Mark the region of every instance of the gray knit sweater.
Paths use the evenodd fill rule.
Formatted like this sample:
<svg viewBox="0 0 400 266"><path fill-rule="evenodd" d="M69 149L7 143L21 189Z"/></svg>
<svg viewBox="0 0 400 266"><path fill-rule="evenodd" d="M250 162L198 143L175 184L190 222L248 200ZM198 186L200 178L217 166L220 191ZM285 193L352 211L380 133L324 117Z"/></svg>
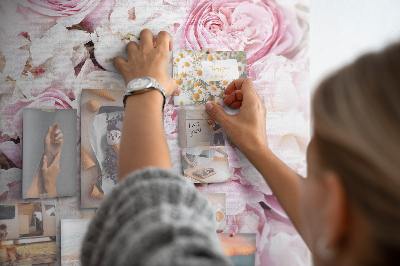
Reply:
<svg viewBox="0 0 400 266"><path fill-rule="evenodd" d="M184 177L169 170L149 167L134 172L129 175L118 185L114 188L101 205L89 227L82 245L81 256L81 264L90 266L113 265L119 266L126 265L149 266L167 265L182 266L231 265L229 259L223 254L216 231L214 212L209 201Z"/></svg>

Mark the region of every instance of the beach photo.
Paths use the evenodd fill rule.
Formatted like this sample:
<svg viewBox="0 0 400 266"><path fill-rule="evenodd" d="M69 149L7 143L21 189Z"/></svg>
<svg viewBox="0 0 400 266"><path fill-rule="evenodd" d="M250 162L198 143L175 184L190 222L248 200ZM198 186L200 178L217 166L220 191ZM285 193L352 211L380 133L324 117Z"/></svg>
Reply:
<svg viewBox="0 0 400 266"><path fill-rule="evenodd" d="M88 227L91 221L86 219L61 219L61 265L77 266L81 266L80 258L80 254L81 244L86 233Z"/></svg>
<svg viewBox="0 0 400 266"><path fill-rule="evenodd" d="M242 266L244 265L248 266L255 265L256 238L256 233L238 233L234 234L224 233L219 234L221 244L224 252L226 256L230 259L234 266Z"/></svg>

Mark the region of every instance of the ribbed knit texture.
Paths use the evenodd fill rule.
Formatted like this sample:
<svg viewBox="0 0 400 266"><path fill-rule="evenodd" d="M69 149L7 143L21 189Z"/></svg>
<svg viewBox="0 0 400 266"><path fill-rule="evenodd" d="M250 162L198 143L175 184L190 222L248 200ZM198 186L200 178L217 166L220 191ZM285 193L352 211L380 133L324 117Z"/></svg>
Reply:
<svg viewBox="0 0 400 266"><path fill-rule="evenodd" d="M202 194L184 177L170 170L148 167L134 172L127 176L105 199L89 226L88 231L82 244L81 257L82 264L86 266L92 266L113 265L117 266L128 265L146 266L167 265L182 266L231 265L229 259L223 254L216 231L215 214L208 199Z"/></svg>

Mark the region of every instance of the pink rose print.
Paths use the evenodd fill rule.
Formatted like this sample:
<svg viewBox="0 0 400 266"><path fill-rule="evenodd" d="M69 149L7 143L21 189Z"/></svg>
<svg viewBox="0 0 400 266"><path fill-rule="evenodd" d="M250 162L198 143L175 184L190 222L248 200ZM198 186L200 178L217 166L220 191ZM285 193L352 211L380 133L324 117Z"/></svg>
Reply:
<svg viewBox="0 0 400 266"><path fill-rule="evenodd" d="M80 24L87 30L91 32L92 32L105 21L107 21L111 12L112 11L115 4L115 0L102 0L93 11L88 14L82 21Z"/></svg>
<svg viewBox="0 0 400 266"><path fill-rule="evenodd" d="M25 0L23 1L17 1L22 5L29 8L37 13L47 17L55 18L57 23L61 24L66 27L69 27L75 24L79 23L90 13L98 6L101 0L76 0L66 1L38 0Z"/></svg>
<svg viewBox="0 0 400 266"><path fill-rule="evenodd" d="M180 32L183 48L190 49L199 49L208 48L216 50L246 50L248 59L247 62L250 67L256 61L269 53L279 54L281 55L286 54L293 50L298 44L303 36L303 32L297 22L295 11L288 8L280 6L274 1L268 0L257 1L221 0L197 0L193 5L191 10Z"/></svg>

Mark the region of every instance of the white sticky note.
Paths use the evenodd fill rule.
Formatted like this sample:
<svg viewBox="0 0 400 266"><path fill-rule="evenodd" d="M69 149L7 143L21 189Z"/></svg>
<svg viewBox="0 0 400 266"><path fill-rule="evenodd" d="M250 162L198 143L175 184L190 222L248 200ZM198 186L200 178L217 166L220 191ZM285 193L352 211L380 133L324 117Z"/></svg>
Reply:
<svg viewBox="0 0 400 266"><path fill-rule="evenodd" d="M199 66L202 72L201 79L206 82L213 81L231 80L239 78L239 73L237 60L233 59L229 59L225 60L202 61Z"/></svg>

